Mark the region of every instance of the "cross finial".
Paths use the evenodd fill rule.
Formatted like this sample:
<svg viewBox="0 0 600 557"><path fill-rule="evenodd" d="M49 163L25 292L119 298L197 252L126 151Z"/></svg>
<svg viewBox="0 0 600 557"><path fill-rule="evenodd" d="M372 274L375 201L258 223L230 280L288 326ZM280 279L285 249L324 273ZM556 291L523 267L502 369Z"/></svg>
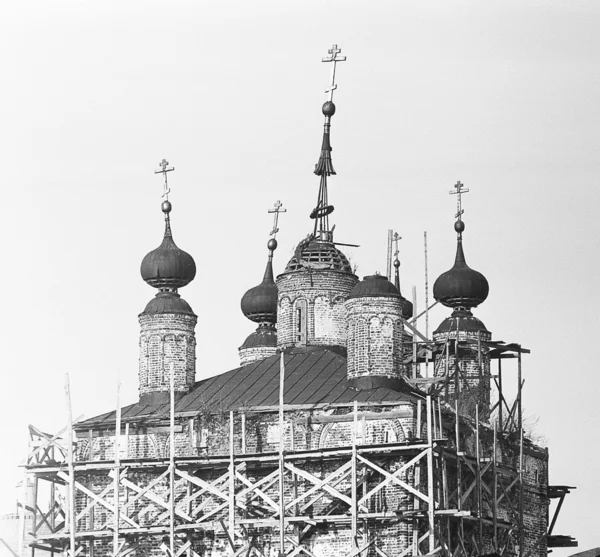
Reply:
<svg viewBox="0 0 600 557"><path fill-rule="evenodd" d="M170 193L170 189L168 186L167 177L167 173L175 170L175 168L169 165L169 163L164 157L159 165L161 169L155 171L155 174L164 174L164 190L162 196L168 202L168 194Z"/></svg>
<svg viewBox="0 0 600 557"><path fill-rule="evenodd" d="M464 188L464 185L459 181L454 185L455 191L448 192L453 195L457 195L457 212L455 216L458 220L462 220L462 214L465 212L462 208L462 194L469 192L469 188Z"/></svg>
<svg viewBox="0 0 600 557"><path fill-rule="evenodd" d="M394 255L396 259L398 259L399 251L399 244L398 242L403 238L396 232L395 231L393 238L393 239L395 246L395 250Z"/></svg>
<svg viewBox="0 0 600 557"><path fill-rule="evenodd" d="M283 206L280 200L277 200L274 204L273 208L268 209L268 213L274 213L274 219L273 228L270 234L274 238L276 238L276 234L279 232L278 223L279 213L287 212L287 209L283 208Z"/></svg>
<svg viewBox="0 0 600 557"><path fill-rule="evenodd" d="M334 44L331 49L328 50L329 56L322 58L322 62L333 62L331 84L329 88L325 92L329 94L328 100L331 101L333 100L333 93L337 86L335 83L335 79L336 67L337 62L345 61L347 56L337 56L341 53L341 49L338 48L337 44Z"/></svg>

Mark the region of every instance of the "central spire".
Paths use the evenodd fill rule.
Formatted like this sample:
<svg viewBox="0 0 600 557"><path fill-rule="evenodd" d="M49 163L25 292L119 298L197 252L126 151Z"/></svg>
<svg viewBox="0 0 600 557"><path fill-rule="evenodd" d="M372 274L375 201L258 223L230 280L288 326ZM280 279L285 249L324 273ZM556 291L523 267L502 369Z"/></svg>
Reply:
<svg viewBox="0 0 600 557"><path fill-rule="evenodd" d="M333 93L338 88L335 82L336 64L346 60L346 56L339 56L341 50L334 44L328 52L329 56L323 58L322 62L333 62L331 84L326 90L328 97L322 108L325 119L322 146L320 156L313 173L321 177L317 204L311 213L310 218L315 220L313 236L322 241L333 242L333 229L330 230L328 216L333 212L334 207L328 204L327 177L336 173L333 167L331 156L332 147L330 141L331 118L335 113L336 108L333 102Z"/></svg>

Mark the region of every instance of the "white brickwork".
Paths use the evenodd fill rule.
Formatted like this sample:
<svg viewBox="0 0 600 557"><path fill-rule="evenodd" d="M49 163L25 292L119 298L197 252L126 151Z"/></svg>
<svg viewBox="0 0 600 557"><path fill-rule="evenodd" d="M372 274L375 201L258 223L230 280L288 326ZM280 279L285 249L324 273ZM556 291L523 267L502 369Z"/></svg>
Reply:
<svg viewBox="0 0 600 557"><path fill-rule="evenodd" d="M294 346L315 345L346 346L346 312L344 303L358 281L358 277L343 272L331 270L304 270L282 274L277 278L278 294L278 347L283 348ZM301 312L305 306L306 316Z"/></svg>
<svg viewBox="0 0 600 557"><path fill-rule="evenodd" d="M139 345L139 390L140 396L148 393L169 392L171 364L174 368L175 390L179 392L188 392L195 382L195 335L194 331L197 320L196 316L189 314L166 313L156 314L141 313L139 319L141 329Z"/></svg>

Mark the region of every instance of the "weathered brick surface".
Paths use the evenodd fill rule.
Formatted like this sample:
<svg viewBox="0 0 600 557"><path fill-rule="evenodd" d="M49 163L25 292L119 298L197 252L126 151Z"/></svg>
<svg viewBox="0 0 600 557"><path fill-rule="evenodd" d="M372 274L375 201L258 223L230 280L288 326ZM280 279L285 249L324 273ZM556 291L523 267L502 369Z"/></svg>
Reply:
<svg viewBox="0 0 600 557"><path fill-rule="evenodd" d="M334 270L304 270L282 274L277 277L278 297L278 346L282 348L305 345L329 345L346 346L346 312L344 303L358 281L356 276ZM300 300L305 300L307 313L306 326L306 338L301 338L298 311Z"/></svg>
<svg viewBox="0 0 600 557"><path fill-rule="evenodd" d="M409 368L402 364L403 357L412 351L411 337L404 332L402 316L402 307L398 298L385 298L366 297L362 298L352 298L346 301L347 321L347 347L348 351L347 362L348 379L364 376L397 377L408 374Z"/></svg>
<svg viewBox="0 0 600 557"><path fill-rule="evenodd" d="M253 362L261 360L276 354L277 352L277 346L254 346L252 347L241 347L238 349L240 360L240 365L243 366Z"/></svg>
<svg viewBox="0 0 600 557"><path fill-rule="evenodd" d="M195 315L170 313L156 314L149 314L141 313L139 319L141 329L139 345L139 395L155 392L164 392L169 390L170 380L170 366L174 366L175 391L186 392L193 386L195 379L195 327L197 319Z"/></svg>
<svg viewBox="0 0 600 557"><path fill-rule="evenodd" d="M449 340L472 341L469 345L459 344L459 352L458 356L454 353L439 355L435 361L434 372L435 377L454 376L454 379L449 382L447 388L440 394L452 404L458 397L460 412L471 416L475 416L475 405L479 404L480 418L486 421L489 417L491 385L490 360L487 349L483 346L480 353L477 342L491 340L491 334L487 331L475 332L458 330L433 335L434 340L438 342ZM459 373L455 373L458 364Z"/></svg>

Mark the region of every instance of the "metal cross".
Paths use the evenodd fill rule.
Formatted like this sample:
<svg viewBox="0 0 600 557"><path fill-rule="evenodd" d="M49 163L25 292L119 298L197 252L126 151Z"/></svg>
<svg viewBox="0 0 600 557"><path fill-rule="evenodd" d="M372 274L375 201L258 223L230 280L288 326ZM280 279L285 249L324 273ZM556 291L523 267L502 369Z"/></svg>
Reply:
<svg viewBox="0 0 600 557"><path fill-rule="evenodd" d="M275 239L277 232L279 232L278 223L279 213L287 212L287 209L283 208L283 206L280 200L277 200L274 205L273 209L268 209L268 213L274 213L274 222L272 231L270 233Z"/></svg>
<svg viewBox="0 0 600 557"><path fill-rule="evenodd" d="M168 194L170 193L170 189L168 186L167 177L167 173L175 170L175 167L169 167L169 163L164 157L159 165L161 169L154 172L156 174L164 174L164 191L162 195L168 202Z"/></svg>
<svg viewBox="0 0 600 557"><path fill-rule="evenodd" d="M341 49L338 49L337 44L334 44L331 49L328 50L329 56L322 58L322 62L333 62L331 85L325 92L329 94L329 101L333 101L333 93L337 86L335 83L335 79L336 67L337 62L345 61L347 56L338 56L339 53L341 53Z"/></svg>
<svg viewBox="0 0 600 557"><path fill-rule="evenodd" d="M395 250L394 255L397 260L399 254L399 250L398 243L402 238L397 232L395 232L393 238L395 245Z"/></svg>
<svg viewBox="0 0 600 557"><path fill-rule="evenodd" d="M455 216L457 219L462 220L461 217L464 212L462 208L462 194L469 192L469 188L464 188L464 186L459 180L454 187L456 191L452 191L448 192L453 195L457 195L457 212Z"/></svg>

